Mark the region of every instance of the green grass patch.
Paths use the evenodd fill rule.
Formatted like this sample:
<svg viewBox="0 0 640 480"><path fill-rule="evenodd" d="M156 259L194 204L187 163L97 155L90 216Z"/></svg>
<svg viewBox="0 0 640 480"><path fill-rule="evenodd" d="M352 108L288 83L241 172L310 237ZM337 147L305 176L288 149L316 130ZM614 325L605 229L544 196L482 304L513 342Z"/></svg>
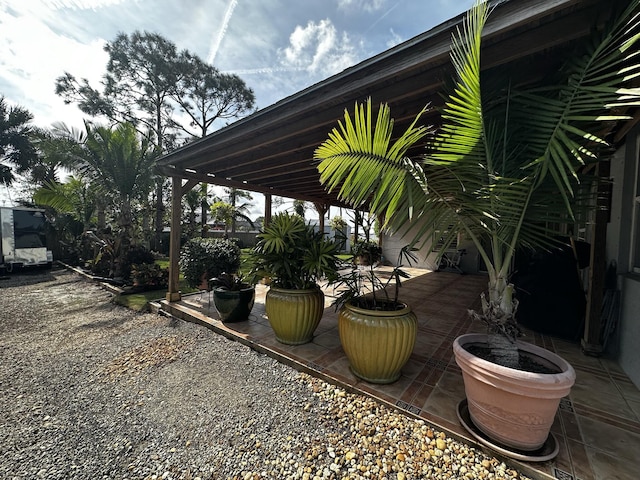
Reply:
<svg viewBox="0 0 640 480"><path fill-rule="evenodd" d="M148 310L149 302L160 299L164 299L167 292L167 287L143 292L123 295L119 295L115 298L115 302L128 308L139 311L144 311ZM179 290L184 294L192 293L198 291L198 289L192 288L187 285L181 273L179 279ZM156 264L163 268L168 268L169 264L169 258L163 258L155 261Z"/></svg>
<svg viewBox="0 0 640 480"><path fill-rule="evenodd" d="M167 291L166 287L161 289L131 294L121 295L116 296L115 301L116 303L137 311L144 311L148 310L149 302L156 300L163 299Z"/></svg>

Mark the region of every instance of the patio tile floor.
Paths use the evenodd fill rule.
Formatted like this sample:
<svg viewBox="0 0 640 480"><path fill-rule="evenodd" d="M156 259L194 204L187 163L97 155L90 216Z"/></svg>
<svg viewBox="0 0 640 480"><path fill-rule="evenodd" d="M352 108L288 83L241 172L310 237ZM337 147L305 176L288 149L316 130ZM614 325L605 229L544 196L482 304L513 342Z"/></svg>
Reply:
<svg viewBox="0 0 640 480"><path fill-rule="evenodd" d="M249 320L245 322L226 324L220 322L207 293L190 295L175 303L161 302L162 309L174 316L201 324L292 366L352 391L371 396L412 416L424 419L454 437L474 445L496 456L500 455L478 444L460 424L456 413L457 405L465 397L461 373L453 357L452 342L461 333L484 332L484 326L470 321L466 310L477 305L479 293L486 285L486 277L481 275L461 275L445 272L438 273L414 269L412 278L403 282L402 299L411 305L418 317L418 336L414 351L399 380L391 385L373 385L360 380L351 373L339 340L336 314L330 306L334 292L331 288L325 290L326 310L312 342L306 345L290 346L277 343L264 312L265 286L257 286L255 305ZM560 452L554 460L539 463L504 460L531 477L567 480L637 479L640 471L640 392L615 362L605 357L598 358L582 355L578 344L528 331L525 340L556 352L569 361L576 370L577 380L569 396L562 401L552 429L560 445Z"/></svg>

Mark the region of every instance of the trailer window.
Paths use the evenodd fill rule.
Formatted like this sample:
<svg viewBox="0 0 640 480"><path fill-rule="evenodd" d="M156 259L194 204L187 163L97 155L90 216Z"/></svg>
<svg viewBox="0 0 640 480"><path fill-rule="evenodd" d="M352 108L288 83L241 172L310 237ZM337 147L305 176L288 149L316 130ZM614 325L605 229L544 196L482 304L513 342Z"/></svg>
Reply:
<svg viewBox="0 0 640 480"><path fill-rule="evenodd" d="M46 246L45 225L44 212L32 211L14 210L14 227L15 249L26 248L38 248Z"/></svg>

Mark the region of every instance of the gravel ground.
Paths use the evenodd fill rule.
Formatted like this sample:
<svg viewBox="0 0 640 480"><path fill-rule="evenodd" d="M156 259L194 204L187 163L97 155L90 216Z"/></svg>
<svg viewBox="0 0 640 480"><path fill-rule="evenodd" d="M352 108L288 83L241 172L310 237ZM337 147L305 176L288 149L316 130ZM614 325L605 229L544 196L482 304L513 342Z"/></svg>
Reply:
<svg viewBox="0 0 640 480"><path fill-rule="evenodd" d="M377 479L452 478L525 478L499 461L451 439L422 422L413 420L365 397L351 394L311 377L197 325L149 313L139 314L114 304L110 293L70 272L55 270L0 279L0 479L259 479L373 478Z"/></svg>

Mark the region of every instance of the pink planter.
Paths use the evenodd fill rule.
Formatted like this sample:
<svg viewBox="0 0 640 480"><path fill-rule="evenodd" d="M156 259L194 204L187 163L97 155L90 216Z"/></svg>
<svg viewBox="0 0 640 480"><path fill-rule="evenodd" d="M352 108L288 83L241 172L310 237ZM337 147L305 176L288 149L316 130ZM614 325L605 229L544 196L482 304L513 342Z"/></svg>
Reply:
<svg viewBox="0 0 640 480"><path fill-rule="evenodd" d="M556 367L561 373L553 374L543 374L527 372L498 365L482 359L468 352L462 346L472 344L486 344L487 335L477 334L467 334L459 337L454 341L453 348L456 361L462 371L470 416L475 426L494 441L511 448L526 451L535 451L542 447L548 436L561 398L569 394L571 388L575 381L575 371L564 359L549 351L528 343L518 342L518 348L522 351L537 357L539 361Z"/></svg>

